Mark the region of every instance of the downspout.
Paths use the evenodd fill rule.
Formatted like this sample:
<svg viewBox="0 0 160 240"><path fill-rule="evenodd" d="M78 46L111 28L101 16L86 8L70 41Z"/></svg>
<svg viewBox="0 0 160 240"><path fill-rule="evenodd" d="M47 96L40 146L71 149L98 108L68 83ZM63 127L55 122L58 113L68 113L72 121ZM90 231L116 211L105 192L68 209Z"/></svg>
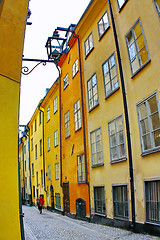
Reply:
<svg viewBox="0 0 160 240"><path fill-rule="evenodd" d="M84 106L83 91L82 74L81 56L80 53L80 44L79 37L74 35L74 34L73 32L73 37L75 37L78 41L78 50L79 60L80 76L80 81L81 97L82 113L83 129L83 140L84 146L85 162L85 166L86 178L86 182L85 182L88 186L89 202L90 216L91 218L91 211L90 194L90 185L88 181L88 174L87 163L86 146L86 128L85 123L84 110Z"/></svg>
<svg viewBox="0 0 160 240"><path fill-rule="evenodd" d="M62 188L62 134L61 119L61 74L60 70L58 66L58 63L55 64L59 74L59 83L58 81L59 85L59 117L60 127L59 125L60 131L60 185Z"/></svg>
<svg viewBox="0 0 160 240"><path fill-rule="evenodd" d="M22 139L22 150L23 164L23 177L24 191L24 200L26 200L26 196L25 185L25 178L24 165L25 167L24 160L24 147L23 136Z"/></svg>
<svg viewBox="0 0 160 240"><path fill-rule="evenodd" d="M44 110L43 112L40 108L41 104L41 102L38 106L39 111L41 112L43 117L42 126L42 131L43 145L43 170L44 172L43 171L44 175L44 192L46 192L45 176L45 158L44 143Z"/></svg>
<svg viewBox="0 0 160 240"><path fill-rule="evenodd" d="M27 126L29 130L29 135L27 135L29 138L29 147L28 152L29 150L29 169L30 177L29 175L30 180L30 184L31 196L31 201L30 206L32 206L32 187L31 174L31 168L30 155L30 128Z"/></svg>
<svg viewBox="0 0 160 240"><path fill-rule="evenodd" d="M135 223L135 205L134 186L134 182L133 169L132 152L131 143L130 132L129 119L127 103L125 87L124 80L123 71L121 61L120 51L118 41L114 19L112 9L110 0L108 0L109 7L110 11L111 18L113 29L114 36L116 48L118 60L118 64L119 66L121 83L122 87L123 101L125 116L125 120L127 136L128 153L129 159L129 165L130 179L131 197L131 202L132 220L132 224L131 226L134 231Z"/></svg>

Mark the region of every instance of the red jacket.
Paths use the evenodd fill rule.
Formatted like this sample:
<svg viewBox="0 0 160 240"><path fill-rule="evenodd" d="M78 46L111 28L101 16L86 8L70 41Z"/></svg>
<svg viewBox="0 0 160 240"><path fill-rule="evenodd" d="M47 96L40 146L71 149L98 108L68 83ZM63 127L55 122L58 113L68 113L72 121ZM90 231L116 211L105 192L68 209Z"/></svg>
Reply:
<svg viewBox="0 0 160 240"><path fill-rule="evenodd" d="M43 206L44 200L42 197L39 197L37 197L36 202L38 199L39 198L40 202L40 204L41 205L37 204L39 206Z"/></svg>

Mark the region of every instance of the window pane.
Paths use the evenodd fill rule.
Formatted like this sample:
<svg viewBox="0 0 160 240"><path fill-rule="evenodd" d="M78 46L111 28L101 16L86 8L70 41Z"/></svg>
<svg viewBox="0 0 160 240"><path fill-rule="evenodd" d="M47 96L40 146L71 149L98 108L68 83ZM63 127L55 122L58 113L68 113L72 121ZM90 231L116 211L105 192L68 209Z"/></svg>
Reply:
<svg viewBox="0 0 160 240"><path fill-rule="evenodd" d="M107 11L103 17L104 25L104 26L105 31L107 29L109 25L108 16Z"/></svg>
<svg viewBox="0 0 160 240"><path fill-rule="evenodd" d="M143 141L144 150L150 149L151 148L150 135L151 134L148 134L142 137Z"/></svg>
<svg viewBox="0 0 160 240"><path fill-rule="evenodd" d="M151 116L152 126L153 130L158 129L156 128L160 128L160 121L158 113L156 113Z"/></svg>
<svg viewBox="0 0 160 240"><path fill-rule="evenodd" d="M145 119L141 121L141 125L142 133L143 135L149 132L150 131L149 128L148 118Z"/></svg>
<svg viewBox="0 0 160 240"><path fill-rule="evenodd" d="M157 111L158 111L157 103L156 96L153 97L148 100L150 112L153 113Z"/></svg>
<svg viewBox="0 0 160 240"><path fill-rule="evenodd" d="M160 128L158 131L157 129L154 133L154 141L155 147L156 147L160 146Z"/></svg>
<svg viewBox="0 0 160 240"><path fill-rule="evenodd" d="M145 119L143 118L147 117L147 113L146 102L145 102L139 106L140 118L141 119Z"/></svg>

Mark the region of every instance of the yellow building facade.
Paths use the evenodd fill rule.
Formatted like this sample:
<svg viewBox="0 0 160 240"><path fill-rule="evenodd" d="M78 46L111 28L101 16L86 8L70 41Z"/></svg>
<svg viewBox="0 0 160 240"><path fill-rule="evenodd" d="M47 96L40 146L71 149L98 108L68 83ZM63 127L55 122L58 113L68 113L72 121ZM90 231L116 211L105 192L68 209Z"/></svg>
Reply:
<svg viewBox="0 0 160 240"><path fill-rule="evenodd" d="M45 194L43 182L44 182L44 178L43 171L44 167L43 154L43 114L39 109L39 107L37 107L29 123L28 122L28 126L30 130L30 163L31 173L32 193L32 201L33 205L36 205L36 198L42 195L45 201ZM46 205L46 200L45 203Z"/></svg>
<svg viewBox="0 0 160 240"><path fill-rule="evenodd" d="M23 223L21 213L21 208L19 195L18 166L18 122L19 100L20 79L22 55L23 50L24 36L28 4L28 0L20 1L2 0L0 3L0 29L1 33L0 38L0 57L1 61L0 68L0 81L1 91L0 95L1 109L1 117L0 121L1 129L1 135L0 139L1 143L0 159L0 167L3 171L1 172L0 179L1 198L0 213L0 221L1 223L0 228L1 238L5 240L10 239L19 239L23 238ZM10 230L8 232L8 225Z"/></svg>
<svg viewBox="0 0 160 240"><path fill-rule="evenodd" d="M58 64L60 68L61 76L60 92L61 102L61 116L60 120L61 128L61 142L62 172L62 176L61 183L63 190L64 214L75 217L80 218L89 218L90 213L89 194L89 174L88 170L89 166L88 159L87 142L87 134L86 130L87 126L86 117L86 104L84 94L84 85L82 82L82 74L81 61L79 53L79 42L75 35L70 36L73 31L74 25L71 24L66 32L66 41L65 46L69 49L67 53L62 55Z"/></svg>
<svg viewBox="0 0 160 240"><path fill-rule="evenodd" d="M63 210L63 197L62 188L60 185L61 174L60 153L60 137L59 130L60 132L59 125L59 84L58 79L57 79L52 86L48 91L46 95L41 104L40 108L44 113L44 135L45 169L45 178L46 200L46 205L47 209L52 210L56 210L62 212Z"/></svg>
<svg viewBox="0 0 160 240"><path fill-rule="evenodd" d="M159 233L159 226L160 220L159 215L160 173L160 164L158 163L160 146L159 137L160 126L159 97L159 70L158 65L159 53L158 48L160 43L159 39L159 1L148 1L144 8L144 1L119 1L91 1L79 22L75 30L81 40L81 55L83 60L85 88L86 92L86 102L88 99L87 113L89 144L90 180L91 221L99 222L132 228L136 231L147 231Z"/></svg>

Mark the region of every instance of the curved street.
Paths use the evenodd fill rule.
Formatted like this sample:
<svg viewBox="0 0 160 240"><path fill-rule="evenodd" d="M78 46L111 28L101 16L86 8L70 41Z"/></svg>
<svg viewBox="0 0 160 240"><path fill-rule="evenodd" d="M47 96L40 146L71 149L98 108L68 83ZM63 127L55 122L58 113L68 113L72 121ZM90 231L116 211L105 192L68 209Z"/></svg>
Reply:
<svg viewBox="0 0 160 240"><path fill-rule="evenodd" d="M41 215L36 207L23 206L24 218L24 222L25 240L35 240L39 239L44 240L98 240L124 240L122 239L131 240L152 240L150 239L156 240L160 239L159 237L141 234L137 234L124 230L120 229L87 222L69 218L69 217L45 210L44 209Z"/></svg>

